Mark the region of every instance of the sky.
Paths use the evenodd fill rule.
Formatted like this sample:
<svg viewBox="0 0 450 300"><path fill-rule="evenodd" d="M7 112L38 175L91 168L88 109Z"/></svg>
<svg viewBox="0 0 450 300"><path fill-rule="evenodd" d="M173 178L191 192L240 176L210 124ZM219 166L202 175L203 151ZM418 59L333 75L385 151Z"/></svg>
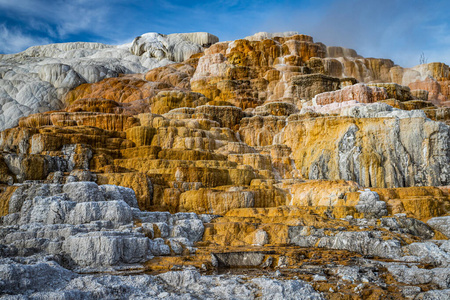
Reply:
<svg viewBox="0 0 450 300"><path fill-rule="evenodd" d="M0 53L14 53L22 51L31 46L52 43L81 41L106 43L115 45L131 42L135 37L148 32L156 32L165 34L187 32L206 31L218 36L221 41L238 39L263 31L271 32L294 31L313 36L315 42L322 42L328 46L340 46L354 49L363 57L390 58L398 65L409 67L419 64L422 52L427 62L439 61L450 65L450 0L430 0L426 1L406 0L370 0L366 1L342 0L255 1L251 0L241 1L230 0L190 1L84 0L0 0Z"/></svg>

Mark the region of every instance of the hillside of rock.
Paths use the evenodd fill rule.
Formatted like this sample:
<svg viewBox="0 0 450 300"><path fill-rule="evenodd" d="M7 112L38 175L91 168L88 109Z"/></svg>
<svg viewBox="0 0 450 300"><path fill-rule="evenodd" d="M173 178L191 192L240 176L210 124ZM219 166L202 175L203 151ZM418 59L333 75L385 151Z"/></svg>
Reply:
<svg viewBox="0 0 450 300"><path fill-rule="evenodd" d="M16 126L19 118L30 114L61 109L65 107L63 100L65 94L70 90L84 83L94 83L106 78L116 77L122 74L141 73L153 68L183 61L193 54L203 52L203 47L219 41L217 37L207 33L179 34L165 35L154 33L148 33L138 37L129 45L114 46L97 43L66 43L31 47L23 52L16 54L0 55L0 130Z"/></svg>
<svg viewBox="0 0 450 300"><path fill-rule="evenodd" d="M388 59L364 58L352 49L327 46L295 31L282 33L258 33L240 40L222 42L209 33L170 34L147 33L120 47L85 42L36 46L21 53L0 56L0 297L83 299L117 298L222 299L448 299L450 292L450 70L444 63L431 63L404 69Z"/></svg>

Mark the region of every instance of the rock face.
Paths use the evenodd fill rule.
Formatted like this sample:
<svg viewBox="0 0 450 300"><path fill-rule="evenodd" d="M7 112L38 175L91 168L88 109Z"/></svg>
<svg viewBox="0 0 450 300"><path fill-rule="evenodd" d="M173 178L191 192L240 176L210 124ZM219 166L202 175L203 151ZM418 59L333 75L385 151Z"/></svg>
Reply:
<svg viewBox="0 0 450 300"><path fill-rule="evenodd" d="M23 185L12 194L10 203L9 214L2 218L1 243L12 251L53 254L62 256L76 267L90 269L142 263L154 256L170 254L172 250L177 253L187 248L193 251L192 244L202 238L204 225L195 214L178 214L143 212L137 209L137 200L132 189L111 185L98 186L92 182L73 182L65 184L41 184ZM139 220L140 225L133 228L133 220ZM165 239L169 244L164 245Z"/></svg>
<svg viewBox="0 0 450 300"><path fill-rule="evenodd" d="M355 85L348 86L338 91L321 93L315 97L315 101L317 105L324 105L334 103L339 103L354 100L360 103L372 103L384 100L388 98L387 90L381 88L363 85L364 84L357 84Z"/></svg>
<svg viewBox="0 0 450 300"><path fill-rule="evenodd" d="M441 232L448 237L450 236L450 222L449 224L450 219L449 216L444 216L446 217L438 217L432 218L426 223L432 227Z"/></svg>
<svg viewBox="0 0 450 300"><path fill-rule="evenodd" d="M167 36L156 33L148 33L135 39L131 46L126 45L114 46L96 43L75 43L57 44L32 47L23 52L16 54L4 55L0 56L0 131L17 125L19 118L34 113L39 113L64 108L64 96L69 90L86 83L94 83L106 78L116 77L120 74L135 73L141 73L150 69L166 65L176 61L183 61L192 55L203 51L203 47L219 41L217 37L207 33L176 34Z"/></svg>
<svg viewBox="0 0 450 300"><path fill-rule="evenodd" d="M208 47L220 40L217 37L211 34L204 32L199 32L197 33L189 33L164 35L156 33L148 33L135 38L130 48L130 52L135 55L159 59L167 59L176 62L182 62L190 58L194 54L200 53L204 49L201 47Z"/></svg>
<svg viewBox="0 0 450 300"><path fill-rule="evenodd" d="M449 127L442 123L430 121L422 114L415 112L396 111L387 106L375 104L365 106L355 107L343 112L340 116L304 118L294 115L290 116L284 132L284 141L293 151L293 156L297 167L305 178L314 179L338 179L353 180L366 187L398 187L424 185L448 185L450 177L448 173L449 157L448 149L449 137Z"/></svg>
<svg viewBox="0 0 450 300"><path fill-rule="evenodd" d="M386 202L380 200L378 194L369 190L366 190L360 194L359 201L355 207L358 211L362 212L366 215L380 217L388 215L388 212L386 208Z"/></svg>
<svg viewBox="0 0 450 300"><path fill-rule="evenodd" d="M261 33L235 41L221 42L209 33L169 34L145 33L128 45L114 46L91 43L73 43L33 47L20 54L0 56L0 130L0 169L0 298L124 299L132 298L179 299L408 299L448 298L450 255L449 231L450 199L450 111L448 107L448 66L437 62L404 69L387 59L363 58L353 49L327 46L297 32Z"/></svg>
<svg viewBox="0 0 450 300"><path fill-rule="evenodd" d="M410 69L405 69L398 67L392 70L393 77L393 81L400 84L407 85L413 90L424 90L428 91L428 99L437 104L442 104L446 105L445 101L448 101L449 95L448 81L449 73L449 66L439 62L417 65Z"/></svg>
<svg viewBox="0 0 450 300"><path fill-rule="evenodd" d="M87 298L94 299L109 298L124 299L136 297L150 299L177 299L189 297L196 298L219 298L224 296L242 299L253 299L259 295L264 294L263 299L276 298L281 299L306 299L317 300L325 299L308 284L299 280L280 280L263 278L244 281L242 276L228 276L224 278L218 275L208 276L203 276L196 271L190 270L179 272L169 272L157 276L145 275L123 276L106 275L100 276L81 276L64 269L55 262L26 265L18 263L2 264L0 268L5 269L2 273L2 290L8 295L18 295L45 298ZM215 285L214 289L207 289L203 287ZM34 288L33 292L24 292L30 288ZM20 281L26 281L27 285L23 285ZM120 294L117 290L120 285ZM48 282L53 282L49 287Z"/></svg>

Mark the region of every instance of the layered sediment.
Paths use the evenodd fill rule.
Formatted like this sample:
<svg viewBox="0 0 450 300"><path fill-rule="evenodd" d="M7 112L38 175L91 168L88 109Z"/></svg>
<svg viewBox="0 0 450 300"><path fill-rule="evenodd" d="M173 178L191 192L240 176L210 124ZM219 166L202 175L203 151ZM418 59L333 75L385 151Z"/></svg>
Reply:
<svg viewBox="0 0 450 300"><path fill-rule="evenodd" d="M450 233L450 158L449 67L442 63L432 63L405 69L388 59L362 58L355 50L338 47L328 47L308 36L291 32L274 34L262 33L227 43L208 33L166 35L144 34L127 47L84 43L41 46L0 58L1 79L0 86L5 104L0 112L0 144L0 291L4 297L57 298L176 298L375 299L445 299L449 295ZM4 106L25 105L20 114L13 114ZM43 66L35 76L35 65Z"/></svg>

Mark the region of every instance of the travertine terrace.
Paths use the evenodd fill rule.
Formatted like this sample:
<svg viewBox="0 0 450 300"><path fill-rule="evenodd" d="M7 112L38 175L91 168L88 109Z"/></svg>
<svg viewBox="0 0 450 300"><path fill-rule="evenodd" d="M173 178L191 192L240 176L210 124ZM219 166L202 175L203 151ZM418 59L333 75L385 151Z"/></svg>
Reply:
<svg viewBox="0 0 450 300"><path fill-rule="evenodd" d="M450 72L447 64L435 62L404 69L389 59L364 58L351 49L327 46L297 32L259 33L239 40L220 42L216 35L202 33L163 35L151 32L136 38L131 45L113 46L94 43L69 43L33 47L21 53L0 56L0 170L0 297L7 299L429 299L450 299Z"/></svg>

